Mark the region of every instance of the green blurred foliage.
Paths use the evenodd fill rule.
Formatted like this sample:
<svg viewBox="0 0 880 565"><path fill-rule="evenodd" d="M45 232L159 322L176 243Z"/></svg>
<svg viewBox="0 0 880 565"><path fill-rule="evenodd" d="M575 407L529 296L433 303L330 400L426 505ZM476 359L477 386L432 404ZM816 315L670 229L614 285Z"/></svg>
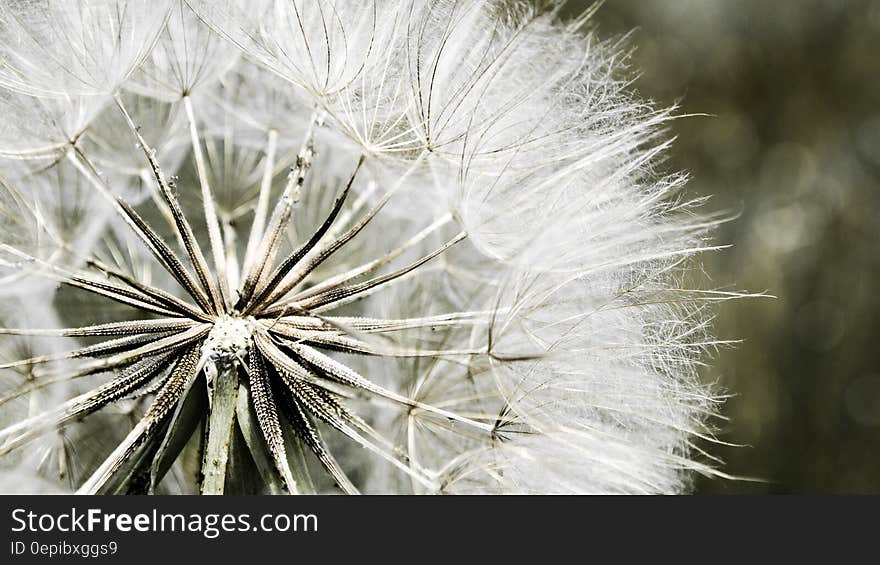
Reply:
<svg viewBox="0 0 880 565"><path fill-rule="evenodd" d="M679 119L670 126L677 139L668 167L692 174L691 195L714 195L707 208L739 214L717 232L718 241L733 247L702 259L714 287L766 292L779 298L734 301L718 309L716 331L720 338L744 340L732 349L721 351L706 374L734 395L726 404L718 439L744 446L709 446L726 463L724 470L735 475L760 478L763 482L700 480L696 489L702 493L880 493L880 245L880 0L608 0L593 19L603 37L633 31L633 67L642 73L634 84L639 93L665 106L679 102L682 114L710 114ZM574 0L566 8L572 15L590 4Z"/></svg>

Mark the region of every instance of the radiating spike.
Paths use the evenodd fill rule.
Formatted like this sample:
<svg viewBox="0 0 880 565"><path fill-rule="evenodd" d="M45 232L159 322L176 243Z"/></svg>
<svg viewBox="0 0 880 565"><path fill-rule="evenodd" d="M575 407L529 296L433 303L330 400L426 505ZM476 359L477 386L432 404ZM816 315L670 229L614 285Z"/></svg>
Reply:
<svg viewBox="0 0 880 565"><path fill-rule="evenodd" d="M29 358L0 364L0 369L5 369L17 367L34 365L58 361L88 357L101 357L124 351L134 346L157 340L156 336L149 334L138 334L107 340L103 342L65 352L36 356ZM159 339L167 336L159 333Z"/></svg>
<svg viewBox="0 0 880 565"><path fill-rule="evenodd" d="M26 261L45 267L49 271L36 271L35 274L71 287L79 288L105 297L120 303L146 311L163 315L174 316L175 312L166 308L160 303L153 299L124 287L97 280L68 271L22 252L5 244L0 244L1 249Z"/></svg>
<svg viewBox="0 0 880 565"><path fill-rule="evenodd" d="M441 254L457 243L466 238L466 233L462 232L447 242L443 246L402 268L390 273L369 280L362 283L343 287L329 289L320 294L296 302L299 307L308 310L338 303L348 298L382 285L409 273Z"/></svg>
<svg viewBox="0 0 880 565"><path fill-rule="evenodd" d="M176 313L173 309L167 308L161 303L155 300L121 287L79 276L72 276L59 281L64 285L80 289L103 296L117 302L148 312L164 315L175 315Z"/></svg>
<svg viewBox="0 0 880 565"><path fill-rule="evenodd" d="M301 344L349 353L381 356L386 357L409 358L427 357L432 358L476 355L488 353L485 349L422 349L392 348L374 345L352 337L330 332L288 330L290 331L280 331L277 325L271 332L281 336L288 343L295 345Z"/></svg>
<svg viewBox="0 0 880 565"><path fill-rule="evenodd" d="M119 376L97 388L71 399L59 406L19 422L0 431L0 440L7 440L0 449L0 456L34 439L46 431L60 427L76 419L86 416L123 397L144 385L167 365L170 353L142 360L123 371Z"/></svg>
<svg viewBox="0 0 880 565"><path fill-rule="evenodd" d="M87 265L95 268L109 276L119 280L138 291L146 297L150 298L169 309L194 319L208 320L207 316L195 306L159 288L145 284L131 276L125 273L112 268L95 259L91 259L87 261Z"/></svg>
<svg viewBox="0 0 880 565"><path fill-rule="evenodd" d="M488 323L491 311L472 311L470 312L460 312L413 318L390 319L359 317L319 316L296 315L282 317L276 320L260 319L261 324L268 329L283 328L289 328L295 331L311 331L326 330L339 332L380 333L434 327L462 327Z"/></svg>
<svg viewBox="0 0 880 565"><path fill-rule="evenodd" d="M191 227L183 212L177 199L173 193L155 156L155 150L151 148L141 134L124 105L118 93L114 97L116 103L137 140L149 163L155 178L159 186L161 195L171 211L174 218L178 233L182 240L186 251L202 289L207 292L206 301L211 312L218 313L221 303L218 291L210 274L209 268Z"/></svg>
<svg viewBox="0 0 880 565"><path fill-rule="evenodd" d="M384 388L374 383L347 366L308 346L289 343L288 348L307 363L315 367L328 376L341 383L368 391L409 407L417 408L447 418L461 422L484 431L492 432L492 426L482 422L478 422L449 411L438 408L406 397Z"/></svg>
<svg viewBox="0 0 880 565"><path fill-rule="evenodd" d="M432 233L450 221L452 217L451 214L446 214L403 244L379 258L324 280L294 295L291 300L300 301L322 293L335 287L339 287L353 280L370 273L394 260L404 252L422 241Z"/></svg>
<svg viewBox="0 0 880 565"><path fill-rule="evenodd" d="M431 479L416 469L399 460L394 454L370 441L350 425L352 421L347 419L354 416L339 406L330 404L327 399L318 395L316 391L305 385L285 377L285 383L296 399L324 421L360 445L378 455L411 477L430 490L436 490L437 486Z"/></svg>
<svg viewBox="0 0 880 565"><path fill-rule="evenodd" d="M206 324L201 324L190 329L146 344L135 349L97 360L86 363L72 371L65 370L65 374L70 378L75 378L108 370L117 367L135 362L143 358L164 350L174 350L189 344L201 338L210 331L210 326ZM50 372L39 373L34 370L34 376L39 378L56 376Z"/></svg>
<svg viewBox="0 0 880 565"><path fill-rule="evenodd" d="M279 473L287 486L288 490L291 494L297 493L298 487L290 469L284 444L284 439L274 397L262 357L256 349L252 348L249 354L247 371L252 401L259 425Z"/></svg>
<svg viewBox="0 0 880 565"><path fill-rule="evenodd" d="M254 292L259 290L271 269L291 217L293 206L298 202L305 175L311 165L311 161L314 154L314 128L320 125L323 119L316 114L312 118L307 130L303 144L297 157L296 165L291 171L286 184L279 198L268 226L253 257L253 260L242 287L240 299L236 307L242 309L252 297Z"/></svg>
<svg viewBox="0 0 880 565"><path fill-rule="evenodd" d="M260 352L275 368L280 373L286 373L291 375L300 380L311 383L329 390L335 394L344 395L345 393L344 389L332 381L320 378L303 365L288 356L275 345L270 337L262 332L257 332L254 337L256 346Z"/></svg>
<svg viewBox="0 0 880 565"><path fill-rule="evenodd" d="M386 193L384 197L353 226L324 247L300 269L291 272L279 282L277 286L262 303L272 304L282 298L308 276L314 270L363 230L381 210L394 194L393 190Z"/></svg>
<svg viewBox="0 0 880 565"><path fill-rule="evenodd" d="M298 435L315 455L319 461L330 474L345 493L351 495L361 494L326 447L319 431L301 405L294 400L290 395L286 395L286 401L283 405L287 416Z"/></svg>
<svg viewBox="0 0 880 565"><path fill-rule="evenodd" d="M191 281L191 276L182 266L181 262L170 248L151 228L145 231L147 225L143 220L136 222L133 218L141 219L136 215L132 215L133 209L123 200L112 195L108 187L99 177L93 165L77 147L72 151L67 152L67 158L111 205L119 215L153 254L164 268L182 284L187 291L200 305L207 304L207 298L197 289L195 293L189 288L196 286L184 283L180 278L183 274ZM172 228L175 228L176 234L183 244L183 240L178 231L172 217ZM175 265L180 265L179 270Z"/></svg>
<svg viewBox="0 0 880 565"><path fill-rule="evenodd" d="M191 320L179 318L164 318L148 320L137 320L121 322L116 322L73 328L47 329L20 329L0 328L0 335L17 335L63 337L89 337L122 336L139 334L168 332L178 330L185 330L198 323Z"/></svg>
<svg viewBox="0 0 880 565"><path fill-rule="evenodd" d="M126 214L141 233L143 233L153 254L166 269L183 287L192 298L207 312L212 311L208 298L198 286L192 276L170 247L137 213L132 207L123 201L119 200L120 205Z"/></svg>
<svg viewBox="0 0 880 565"><path fill-rule="evenodd" d="M286 258L273 273L266 284L257 289L257 293L244 313L250 313L260 308L265 302L265 298L304 257L322 239L334 222L346 199L358 171L365 158L361 157L345 188L336 199L330 212L322 224L312 235L307 242L302 245Z"/></svg>
<svg viewBox="0 0 880 565"><path fill-rule="evenodd" d="M207 399L204 392L205 388L202 375L197 372L194 376L186 385L172 415L169 419L168 430L158 448L151 464L150 473L150 493L154 493L157 486L168 472L179 455L193 436L203 420L207 407ZM170 372L161 385L160 390L171 377Z"/></svg>
<svg viewBox="0 0 880 565"><path fill-rule="evenodd" d="M145 415L136 425L121 444L115 449L80 488L77 494L96 494L112 478L114 474L136 451L139 446L150 436L156 433L164 421L173 411L188 382L195 377L200 352L198 346L191 346L180 358L172 372L172 377L159 392Z"/></svg>
<svg viewBox="0 0 880 565"><path fill-rule="evenodd" d="M471 312L459 312L414 318L392 319L326 316L321 319L366 333L379 332L389 332L430 327L467 326L488 323L489 311L473 311Z"/></svg>

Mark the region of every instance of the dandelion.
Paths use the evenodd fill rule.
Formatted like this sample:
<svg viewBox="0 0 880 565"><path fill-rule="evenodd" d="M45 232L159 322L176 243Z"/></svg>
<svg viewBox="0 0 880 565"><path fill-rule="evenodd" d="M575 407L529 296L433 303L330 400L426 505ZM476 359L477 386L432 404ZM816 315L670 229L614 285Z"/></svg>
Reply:
<svg viewBox="0 0 880 565"><path fill-rule="evenodd" d="M186 0L139 12L134 2L82 2L82 16L48 1L2 14L3 100L56 115L35 131L21 126L0 140L3 178L0 209L8 226L0 246L0 280L4 300L34 306L1 310L3 343L0 451L12 478L37 468L32 490L48 491L60 476L81 493L199 492L204 493L664 493L685 490L693 473L718 474L695 441L709 438L717 399L695 374L703 354L721 343L710 336L706 306L733 294L685 288L691 257L712 247L707 234L717 219L701 217L681 194L685 177L658 173L670 110L658 110L627 92L625 44L599 40L589 25L590 12L570 23L558 20L558 3L378 1L345 6L323 0L241 2ZM92 35L53 34L47 53L76 57L66 76L32 71L19 38L35 38L31 22L71 21ZM114 14L118 39L103 43L89 16Z"/></svg>

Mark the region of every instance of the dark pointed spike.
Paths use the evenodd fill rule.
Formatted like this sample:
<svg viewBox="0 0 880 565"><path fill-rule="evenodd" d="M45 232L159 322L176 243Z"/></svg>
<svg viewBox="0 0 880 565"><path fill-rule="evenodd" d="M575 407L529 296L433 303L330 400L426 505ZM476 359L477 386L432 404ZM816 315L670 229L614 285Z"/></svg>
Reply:
<svg viewBox="0 0 880 565"><path fill-rule="evenodd" d="M323 421L363 447L375 453L428 488L435 489L436 485L422 473L400 461L387 447L383 449L359 433L363 432L375 439L380 439L383 443L387 443L362 420L348 410L338 401L333 393L311 384L294 378L279 369L283 382L296 401Z"/></svg>
<svg viewBox="0 0 880 565"><path fill-rule="evenodd" d="M336 327L350 328L357 332L364 332L368 333L396 331L432 327L461 327L488 323L487 312L479 311L457 312L414 318L376 318L354 317L323 316L319 318L326 324Z"/></svg>
<svg viewBox="0 0 880 565"><path fill-rule="evenodd" d="M303 404L309 412L315 415L338 430L343 431L346 424L349 417L356 418L351 412L343 408L341 404L332 397L332 393L319 394L318 391L327 392L320 388L311 386L307 382L295 380L287 373L279 371L283 381L298 402Z"/></svg>
<svg viewBox="0 0 880 565"><path fill-rule="evenodd" d="M291 373L295 374L308 372L306 368L301 366L295 361L289 358L277 347L268 334L259 329L254 335L254 342L257 349L264 358L281 373Z"/></svg>
<svg viewBox="0 0 880 565"><path fill-rule="evenodd" d="M266 296L275 289L296 265L298 265L308 252L312 250L328 231L338 216L346 200L358 172L363 163L365 158L361 156L346 186L336 199L330 212L323 222L307 241L286 258L273 273L269 281L257 294L246 309L247 314L258 309L265 303Z"/></svg>
<svg viewBox="0 0 880 565"><path fill-rule="evenodd" d="M236 401L233 424L228 449L229 454L227 460L223 490L223 495L259 495L264 493L268 485L261 468L264 463L268 463L272 474L276 474L275 468L258 427L252 430L257 433L259 439L257 448L263 448L266 461L262 461L258 464L254 452L251 447L253 439L249 443L242 430L242 422L244 418L243 404L248 403L248 415L250 415L250 397L246 386L239 385L235 397ZM270 475L269 482L276 477ZM282 486L282 492L286 492ZM298 490L293 494L299 494Z"/></svg>
<svg viewBox="0 0 880 565"><path fill-rule="evenodd" d="M333 456L327 449L318 429L311 420L308 414L299 403L294 400L291 394L285 394L283 406L285 414L290 421L298 436L302 439L339 486L346 494L355 495L360 493Z"/></svg>
<svg viewBox="0 0 880 565"><path fill-rule="evenodd" d="M287 487L289 492L296 493L298 489L288 462L281 425L278 415L277 408L262 356L258 352L255 347L249 353L248 367L247 371L253 407L256 414L258 423L274 461L276 467Z"/></svg>
<svg viewBox="0 0 880 565"><path fill-rule="evenodd" d="M140 310L166 316L174 316L176 313L155 303L154 301L144 298L126 289L113 285L92 280L84 277L73 276L61 281L62 284L87 291Z"/></svg>
<svg viewBox="0 0 880 565"><path fill-rule="evenodd" d="M155 380L141 389L134 392L125 398L128 400L132 400L155 394L165 386L170 378L170 372L161 378Z"/></svg>
<svg viewBox="0 0 880 565"><path fill-rule="evenodd" d="M177 318L164 318L151 320L137 320L121 322L117 322L72 328L50 329L18 329L0 328L0 335L17 335L67 337L99 337L122 336L151 333L160 333L178 330L185 330L196 324L192 320Z"/></svg>
<svg viewBox="0 0 880 565"><path fill-rule="evenodd" d="M159 334L142 334L122 337L106 340L100 343L85 347L71 353L70 358L80 358L84 357L99 358L131 350L139 346L150 343L163 338L182 333L182 331L170 331Z"/></svg>
<svg viewBox="0 0 880 565"><path fill-rule="evenodd" d="M172 333L166 336L150 336L142 346L116 354L115 357L124 358L133 356L137 359L151 355L156 352L160 352L168 348L173 348L182 347L187 344L199 339L210 330L210 326L206 324L193 327L185 331ZM99 344L91 347L98 348L104 344ZM120 341L129 338L120 338Z"/></svg>
<svg viewBox="0 0 880 565"><path fill-rule="evenodd" d="M276 495L281 495L289 492L278 470L273 457L270 452L257 420L257 416L254 409L249 387L240 383L237 397L236 412L236 426L249 452L259 475L262 479L267 494ZM297 487L301 486L298 481ZM290 431L289 426L285 428ZM282 432L286 431L283 427Z"/></svg>
<svg viewBox="0 0 880 565"><path fill-rule="evenodd" d="M260 353L264 356L283 378L291 378L299 381L311 383L317 386L326 388L337 394L345 394L333 381L320 378L308 368L287 355L273 343L271 338L258 331L255 335L255 343Z"/></svg>
<svg viewBox="0 0 880 565"><path fill-rule="evenodd" d="M469 326L483 324L488 324L489 311L466 311L410 318L373 318L357 316L307 315L300 314L281 318L273 324L301 331L315 331L324 330L361 333L381 333L432 327L444 327Z"/></svg>
<svg viewBox="0 0 880 565"><path fill-rule="evenodd" d="M412 408L416 407L422 410L463 423L484 431L491 431L491 426L485 423L476 421L447 410L430 405L404 396L376 384L344 364L307 345L297 344L287 344L288 348L310 366L314 367L322 374L329 378L346 385L364 390L393 401L401 405Z"/></svg>
<svg viewBox="0 0 880 565"><path fill-rule="evenodd" d="M270 220L269 227L264 234L257 248L242 288L240 304L246 304L257 290L265 283L264 275L274 261L279 247L292 213L292 209L297 200L307 172L311 165L311 160L314 154L314 127L320 120L314 115L307 131L303 145L297 157L296 165L290 172L287 183L279 198Z"/></svg>
<svg viewBox="0 0 880 565"><path fill-rule="evenodd" d="M364 433L387 444L387 440L379 437L378 433L374 430L362 419L343 404L341 397L332 391L322 387L317 383L302 381L292 381L294 390L290 389L309 410L327 423L332 425L342 432L348 434L344 429L345 426L352 425L354 429ZM282 374L282 380L290 386L288 382ZM338 423L330 422L334 417ZM344 427L338 427L340 423Z"/></svg>
<svg viewBox="0 0 880 565"><path fill-rule="evenodd" d="M267 442L273 450L278 447L283 451L283 441L281 437L277 411L271 388L269 384L265 365L262 357L253 347L249 353L248 374L250 389L253 399L253 406L262 427L264 419L267 425L264 431Z"/></svg>
<svg viewBox="0 0 880 565"><path fill-rule="evenodd" d="M204 294L181 261L162 237L149 226L129 204L120 199L118 201L123 210L132 221L138 231L142 233L150 249L156 258L198 304L206 312L210 312L211 308L208 297Z"/></svg>
<svg viewBox="0 0 880 565"><path fill-rule="evenodd" d="M389 263L414 246L425 239L434 232L453 218L452 213L447 213L397 247L391 250L382 256L340 273L326 278L296 293L289 301L300 301L322 293L332 288L340 287L375 271Z"/></svg>
<svg viewBox="0 0 880 565"><path fill-rule="evenodd" d="M250 272L243 283L238 305L246 304L258 287L266 269L271 268L269 264L273 261L292 214L293 200L285 189L270 220L268 228L259 248Z"/></svg>
<svg viewBox="0 0 880 565"><path fill-rule="evenodd" d="M145 495L149 493L149 477L150 465L163 438L168 428L169 419L165 418L148 434L144 436L142 441L133 448L132 453L121 462L108 479L94 494L103 495Z"/></svg>
<svg viewBox="0 0 880 565"><path fill-rule="evenodd" d="M299 307L308 310L335 303L364 292L387 283L411 272L444 252L457 243L465 239L467 234L462 232L439 248L404 267L388 274L376 277L358 284L332 289L298 303Z"/></svg>
<svg viewBox="0 0 880 565"><path fill-rule="evenodd" d="M398 457L397 450L384 438L364 421L344 406L332 392L303 382L286 382L291 392L301 405L352 440L369 449L412 477L428 488L436 487L425 475L402 462ZM368 438L379 441L384 447L376 444Z"/></svg>
<svg viewBox="0 0 880 565"><path fill-rule="evenodd" d="M169 420L169 427L152 463L150 475L150 491L154 491L156 486L160 483L203 420L208 407L205 381L202 373L196 375L188 382L174 411ZM162 388L172 376L170 372L161 385Z"/></svg>
<svg viewBox="0 0 880 565"><path fill-rule="evenodd" d="M114 98L136 138L148 161L154 176L159 186L161 196L171 211L178 233L203 290L207 292L206 300L211 312L216 314L221 303L217 288L211 276L208 265L191 227L183 212L177 199L166 180L159 164L155 157L155 152L146 142L117 94Z"/></svg>
<svg viewBox="0 0 880 565"><path fill-rule="evenodd" d="M76 378L101 372L134 362L160 352L176 350L202 338L211 329L206 323L189 329L154 341L152 340L146 344L133 350L121 352L106 358L91 361L70 372L66 373L69 378ZM36 376L43 377L51 377L56 375L50 372L46 372Z"/></svg>
<svg viewBox="0 0 880 565"><path fill-rule="evenodd" d="M478 355L487 353L486 347L471 349L441 349L399 348L380 341L374 334L414 328L441 326L472 325L480 321L481 312L469 312L407 319L386 319L354 318L313 315L294 316L271 320L262 320L262 326L280 343L291 342L295 345L299 344L353 354L377 355L391 357L441 357Z"/></svg>
<svg viewBox="0 0 880 565"><path fill-rule="evenodd" d="M133 214L133 209L122 199L111 195L108 188L97 178L98 174L93 165L77 147L73 152L67 153L74 165L94 184L101 194L113 204L114 209L138 237L151 251L163 267L167 269L201 305L208 302L206 296L199 297L190 290L191 285L179 279L180 274L184 273L191 279L179 260L169 247L137 214ZM137 135L141 139L129 116L117 98L120 107ZM173 227L177 228L173 222L173 218L169 217Z"/></svg>
<svg viewBox="0 0 880 565"><path fill-rule="evenodd" d="M367 344L354 338L327 331L306 331L287 328L281 324L275 324L273 328L269 330L271 334L281 340L295 344L303 344L348 353L374 355L380 354Z"/></svg>
<svg viewBox="0 0 880 565"><path fill-rule="evenodd" d="M182 238L191 264L198 279L202 289L207 292L208 299L211 310L215 314L221 312L223 307L219 292L211 274L210 269L200 248L195 238L193 231L177 205L177 206L172 208L179 229L182 233Z"/></svg>
<svg viewBox="0 0 880 565"><path fill-rule="evenodd" d="M168 416L172 413L189 381L195 377L201 350L197 345L193 345L180 357L172 372L171 377L158 393L147 412L125 439L110 455L77 492L84 494L93 494L99 491L148 438L154 436Z"/></svg>
<svg viewBox="0 0 880 565"><path fill-rule="evenodd" d="M336 351L344 353L387 357L410 358L422 357L443 358L486 354L486 349L438 349L434 350L413 348L405 349L390 347L375 346L353 337L330 332L298 332L294 331L282 332L276 327L270 332L286 344L304 345L319 349Z"/></svg>
<svg viewBox="0 0 880 565"><path fill-rule="evenodd" d="M297 361L308 366L313 367L326 377L344 385L385 396L390 393L367 379L345 365L307 345L286 342L285 346L294 354Z"/></svg>
<svg viewBox="0 0 880 565"><path fill-rule="evenodd" d="M290 319L268 322L264 322L270 334L282 342L291 342L295 345L300 344L354 354L377 355L395 357L434 357L448 355L466 355L484 352L473 350L434 350L389 348L384 344L376 345L376 337L369 330L386 327L394 329L396 325L406 327L414 322L407 320L365 320L359 324L368 331L357 328L358 320L341 318L326 317L308 318L303 315L302 319L319 321L320 325L314 323L306 324ZM425 323L421 320L416 320L416 328Z"/></svg>
<svg viewBox="0 0 880 565"><path fill-rule="evenodd" d="M110 276L119 280L160 304L171 310L192 318L205 320L208 318L196 306L178 298L175 296L159 288L142 283L133 277L125 273L112 268L96 260L87 260L87 264Z"/></svg>
<svg viewBox="0 0 880 565"><path fill-rule="evenodd" d="M6 369L15 367L35 365L51 362L88 357L101 357L121 352L138 345L154 341L156 336L148 334L138 334L107 340L100 343L61 353L42 355L16 361L0 364L0 369ZM165 335L160 334L159 338L166 337L173 334L169 332Z"/></svg>
<svg viewBox="0 0 880 565"><path fill-rule="evenodd" d="M145 359L125 369L117 377L95 389L71 399L59 406L19 422L0 431L0 440L6 440L0 450L1 456L31 441L47 431L61 427L77 419L87 416L120 399L141 387L167 366L170 353Z"/></svg>
<svg viewBox="0 0 880 565"><path fill-rule="evenodd" d="M284 297L287 293L301 282L313 271L363 230L372 220L390 199L392 193L388 193L352 227L324 248L300 270L291 273L274 288L269 296L261 302L271 304Z"/></svg>
<svg viewBox="0 0 880 565"><path fill-rule="evenodd" d="M70 278L74 281L85 284L89 284L95 287L103 290L110 291L122 297L135 301L173 312L175 312L176 308L170 307L161 301L142 292L132 290L128 288L113 284L102 282L89 277L77 275L73 274Z"/></svg>
<svg viewBox="0 0 880 565"><path fill-rule="evenodd" d="M78 273L64 269L14 248L5 244L0 244L0 249L22 259L25 263L35 264L45 267L47 271L35 271L34 274L57 282L89 291L136 308L156 313L173 316L174 312L167 310L154 300L133 291L127 288L90 278Z"/></svg>

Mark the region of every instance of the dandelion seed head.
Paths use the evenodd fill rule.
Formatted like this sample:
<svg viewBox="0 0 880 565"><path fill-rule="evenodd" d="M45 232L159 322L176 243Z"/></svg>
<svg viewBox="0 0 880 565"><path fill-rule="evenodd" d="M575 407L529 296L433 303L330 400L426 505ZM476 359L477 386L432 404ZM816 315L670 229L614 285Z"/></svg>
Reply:
<svg viewBox="0 0 880 565"><path fill-rule="evenodd" d="M685 490L694 473L716 473L696 443L709 438L718 397L696 377L699 364L720 342L711 337L707 305L722 295L686 288L691 257L712 247L708 234L718 220L700 216L683 192L684 175L664 174L660 163L669 144L664 130L675 111L658 109L628 92L625 43L599 39L585 19L560 23L553 8L532 3L381 1L345 5L319 0L241 2L188 0L163 4L141 23L118 20L128 35L111 50L98 33L93 55L102 72L78 63L64 80L35 73L11 84L18 55L0 70L0 103L23 112L10 134L0 134L0 154L18 161L4 162L0 213L11 222L0 253L0 296L18 300L39 279L42 320L4 319L2 338L57 344L6 354L0 372L13 373L0 453L13 459L21 446L46 442L40 458L13 464L37 466L82 492L237 492L580 493L664 493ZM124 436L88 435L81 426L104 418L126 422ZM237 450L250 454L248 471L260 485L242 480L229 458ZM50 48L66 47L79 58L93 47L59 37ZM50 2L31 8L60 21L74 17ZM139 13L139 3L86 2L93 11L125 6ZM88 30L92 20L77 15L74 24ZM50 206L56 193L76 195Z"/></svg>

